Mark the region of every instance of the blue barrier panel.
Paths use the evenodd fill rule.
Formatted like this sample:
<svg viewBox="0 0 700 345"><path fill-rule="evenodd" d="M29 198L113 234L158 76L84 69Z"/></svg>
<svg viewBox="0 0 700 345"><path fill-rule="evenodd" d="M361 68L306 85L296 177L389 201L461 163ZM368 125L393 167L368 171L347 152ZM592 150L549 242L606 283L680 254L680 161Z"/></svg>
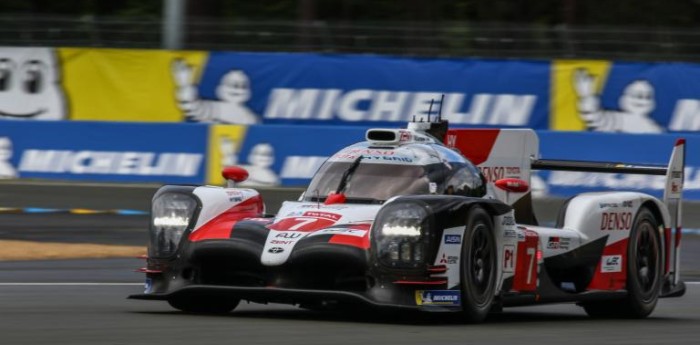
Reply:
<svg viewBox="0 0 700 345"><path fill-rule="evenodd" d="M250 179L241 185L254 186L305 186L321 164L331 155L342 148L364 140L367 128L363 127L331 126L293 126L271 125L255 125L249 127L238 155L239 164L250 172Z"/></svg>
<svg viewBox="0 0 700 345"><path fill-rule="evenodd" d="M420 59L367 56L277 53L253 53L211 52L197 89L200 99L182 99L196 105L188 114L190 120L248 124L257 123L276 124L303 123L307 124L402 125L414 115L423 116L429 111L431 99L436 102L433 108L435 114L442 94L446 95L441 109L443 116L455 125L479 125L522 126L540 129L548 129L550 77L550 61L532 61L465 59Z"/></svg>
<svg viewBox="0 0 700 345"><path fill-rule="evenodd" d="M700 136L688 134L681 135L677 134L639 135L581 132L567 132L539 131L541 159L565 159L667 165L676 140L681 137L686 137L686 164L684 190L684 199L700 199L700 176L697 171L700 166ZM543 179L548 188L548 195L569 196L584 192L607 190L638 190L660 197L663 192L665 176L585 173L575 172L548 172L542 171L537 174Z"/></svg>
<svg viewBox="0 0 700 345"><path fill-rule="evenodd" d="M204 183L206 149L208 126L195 124L114 123L100 122L79 122L61 121L53 122L31 121L4 121L0 127L0 176L9 177L94 181L181 183Z"/></svg>

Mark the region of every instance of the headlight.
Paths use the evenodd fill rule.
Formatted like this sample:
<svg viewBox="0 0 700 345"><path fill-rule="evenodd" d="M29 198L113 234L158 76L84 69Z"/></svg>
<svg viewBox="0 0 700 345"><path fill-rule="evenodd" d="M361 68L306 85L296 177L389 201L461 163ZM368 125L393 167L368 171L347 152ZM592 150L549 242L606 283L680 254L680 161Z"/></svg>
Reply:
<svg viewBox="0 0 700 345"><path fill-rule="evenodd" d="M152 207L152 216L150 238L149 255L155 257L167 257L173 255L176 251L184 231L187 230L194 212L197 206L196 200L187 194L175 193L165 193L156 198L153 202Z"/></svg>
<svg viewBox="0 0 700 345"><path fill-rule="evenodd" d="M416 267L424 261L424 254L431 224L429 213L426 207L419 203L413 202L392 202L383 208L375 222L373 235L375 252L382 263L392 267Z"/></svg>
<svg viewBox="0 0 700 345"><path fill-rule="evenodd" d="M384 236L394 236L417 237L421 236L422 231L421 227L423 222L427 215L427 211L421 206L414 204L400 204L399 208L393 208L384 213L382 218L381 234Z"/></svg>

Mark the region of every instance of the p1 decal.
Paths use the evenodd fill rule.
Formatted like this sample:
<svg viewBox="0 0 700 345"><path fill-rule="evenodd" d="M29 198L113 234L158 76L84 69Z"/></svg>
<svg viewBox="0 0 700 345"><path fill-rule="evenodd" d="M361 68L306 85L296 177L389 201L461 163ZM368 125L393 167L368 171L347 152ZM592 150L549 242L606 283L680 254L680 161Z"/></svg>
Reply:
<svg viewBox="0 0 700 345"><path fill-rule="evenodd" d="M415 296L416 304L420 306L461 306L461 296L460 291L456 290L415 290Z"/></svg>
<svg viewBox="0 0 700 345"><path fill-rule="evenodd" d="M504 245L503 260L503 271L506 272L511 273L514 271L516 258L515 255L515 246L511 245Z"/></svg>

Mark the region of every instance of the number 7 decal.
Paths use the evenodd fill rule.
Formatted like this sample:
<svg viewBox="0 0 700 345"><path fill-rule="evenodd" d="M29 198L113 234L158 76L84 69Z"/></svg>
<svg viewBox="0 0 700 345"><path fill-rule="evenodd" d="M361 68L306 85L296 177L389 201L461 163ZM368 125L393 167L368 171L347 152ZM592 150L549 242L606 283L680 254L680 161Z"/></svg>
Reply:
<svg viewBox="0 0 700 345"><path fill-rule="evenodd" d="M534 231L528 230L523 230L525 238L518 241L516 268L513 280L513 290L520 291L535 291L537 288L538 269L537 264L537 249L539 241L539 236Z"/></svg>

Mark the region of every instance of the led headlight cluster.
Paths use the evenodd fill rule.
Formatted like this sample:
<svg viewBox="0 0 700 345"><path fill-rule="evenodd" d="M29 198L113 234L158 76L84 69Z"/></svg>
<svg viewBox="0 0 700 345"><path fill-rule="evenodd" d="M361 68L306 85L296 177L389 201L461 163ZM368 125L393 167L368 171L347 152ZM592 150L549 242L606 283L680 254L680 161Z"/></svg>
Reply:
<svg viewBox="0 0 700 345"><path fill-rule="evenodd" d="M153 201L152 208L149 255L155 257L167 257L173 255L177 249L182 236L187 229L197 205L196 199L186 194L178 193L166 193L159 196Z"/></svg>
<svg viewBox="0 0 700 345"><path fill-rule="evenodd" d="M414 202L410 203L391 203L382 210L375 223L375 232L376 248L379 259L382 263L394 267L415 267L424 261L426 236L429 226L429 215L426 207Z"/></svg>

